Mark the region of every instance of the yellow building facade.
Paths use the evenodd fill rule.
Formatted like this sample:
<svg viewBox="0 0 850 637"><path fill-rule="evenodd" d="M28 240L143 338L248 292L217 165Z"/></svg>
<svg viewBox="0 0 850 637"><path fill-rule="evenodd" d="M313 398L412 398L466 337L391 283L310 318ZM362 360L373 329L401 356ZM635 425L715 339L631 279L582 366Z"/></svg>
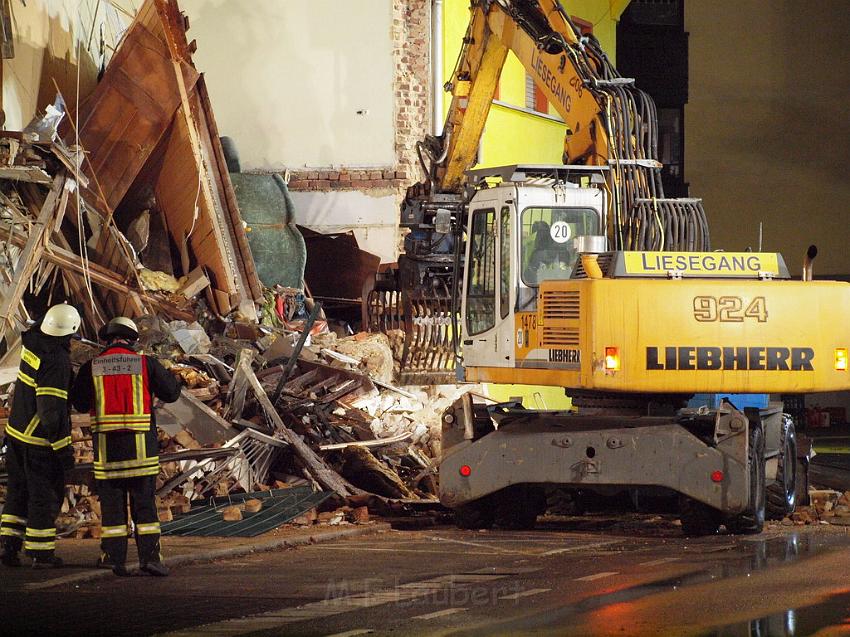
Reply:
<svg viewBox="0 0 850 637"><path fill-rule="evenodd" d="M483 167L521 163L550 164L561 163L563 150L564 130L563 122L551 106L535 102L525 69L513 54L509 54L501 76L498 94L490 111L482 141L479 166ZM617 20L628 5L628 0L562 0L562 4L579 28L592 31L610 57L615 61L616 35ZM451 76L469 20L469 0L443 0L443 76L447 81ZM444 96L444 112L448 109L452 96L446 92ZM546 110L537 110L542 105Z"/></svg>
<svg viewBox="0 0 850 637"><path fill-rule="evenodd" d="M518 164L562 164L565 129L563 122L555 110L537 95L523 66L513 54L509 52L500 80L498 93L489 113L480 148L479 167ZM577 26L584 32L592 31L611 59L615 62L617 22L630 0L562 0L563 5ZM443 0L443 78L450 80L470 18L469 0ZM529 387L510 385L489 385L486 392L496 400L508 400L511 396L523 397L525 406L532 408L565 409L571 406L562 389L551 387ZM447 92L444 96L444 113L448 110L452 96Z"/></svg>

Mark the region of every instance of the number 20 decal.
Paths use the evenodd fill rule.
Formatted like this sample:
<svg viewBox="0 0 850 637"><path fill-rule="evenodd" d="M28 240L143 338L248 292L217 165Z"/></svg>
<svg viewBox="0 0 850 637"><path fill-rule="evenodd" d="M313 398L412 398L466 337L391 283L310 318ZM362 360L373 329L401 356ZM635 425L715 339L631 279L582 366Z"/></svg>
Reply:
<svg viewBox="0 0 850 637"><path fill-rule="evenodd" d="M745 299L734 296L713 297L709 296L698 296L693 299L694 318L701 322L742 322L746 319L754 319L760 322L766 322L768 318L765 297L756 297L745 306Z"/></svg>

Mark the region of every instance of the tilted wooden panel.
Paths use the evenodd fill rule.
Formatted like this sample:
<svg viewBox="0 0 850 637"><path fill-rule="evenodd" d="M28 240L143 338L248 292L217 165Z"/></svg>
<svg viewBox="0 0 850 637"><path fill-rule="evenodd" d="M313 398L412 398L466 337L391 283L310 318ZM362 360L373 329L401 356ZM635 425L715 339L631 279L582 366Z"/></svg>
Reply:
<svg viewBox="0 0 850 637"><path fill-rule="evenodd" d="M165 42L154 36L141 22L136 22L131 28L124 42L108 66L105 74L92 96L81 108L80 141L89 154L89 160L98 179L91 187L96 197L102 191L109 210L114 210L123 198L167 129L180 102L180 98L172 62ZM189 89L198 80L198 71L184 65L183 74Z"/></svg>

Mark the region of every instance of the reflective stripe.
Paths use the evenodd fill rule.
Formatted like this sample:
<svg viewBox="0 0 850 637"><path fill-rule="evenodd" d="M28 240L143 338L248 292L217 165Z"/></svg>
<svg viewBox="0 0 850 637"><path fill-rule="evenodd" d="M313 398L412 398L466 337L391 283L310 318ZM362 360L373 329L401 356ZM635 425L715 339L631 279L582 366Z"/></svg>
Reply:
<svg viewBox="0 0 850 637"><path fill-rule="evenodd" d="M50 443L45 439L27 435L15 429L10 425L6 425L5 433L25 443L38 446L50 447Z"/></svg>
<svg viewBox="0 0 850 637"><path fill-rule="evenodd" d="M25 347L22 347L21 353L21 357L22 361L26 363L31 367L37 371L39 368L41 363L41 359L35 354L29 350Z"/></svg>
<svg viewBox="0 0 850 637"><path fill-rule="evenodd" d="M102 470L123 469L145 467L158 465L159 461L159 456L153 457L123 461L107 462L103 462L95 461L94 468Z"/></svg>
<svg viewBox="0 0 850 637"><path fill-rule="evenodd" d="M136 415L144 415L143 384L143 380L141 374L135 374L131 376L131 380L133 389L134 402L133 407L134 407L133 412Z"/></svg>
<svg viewBox="0 0 850 637"><path fill-rule="evenodd" d="M93 432L98 433L117 431L130 431L147 432L150 428L150 419L142 422L124 422L105 424L101 424L93 423L91 426Z"/></svg>
<svg viewBox="0 0 850 637"><path fill-rule="evenodd" d="M32 377L26 374L22 371L18 371L17 378L22 382L27 385L35 389L37 388L36 380Z"/></svg>
<svg viewBox="0 0 850 637"><path fill-rule="evenodd" d="M25 533L21 530L9 527L0 527L0 536L5 536L18 537L23 538Z"/></svg>
<svg viewBox="0 0 850 637"><path fill-rule="evenodd" d="M23 433L28 436L32 435L37 427L40 423L40 418L36 412L32 417L25 430Z"/></svg>
<svg viewBox="0 0 850 637"><path fill-rule="evenodd" d="M5 514L0 514L0 522L7 523L15 523L23 525L26 525L27 519L16 516L12 514L7 514L3 513Z"/></svg>
<svg viewBox="0 0 850 637"><path fill-rule="evenodd" d="M100 462L101 466L107 462L107 452L106 437L102 433L98 433L97 456L95 460L95 465L96 467Z"/></svg>
<svg viewBox="0 0 850 637"><path fill-rule="evenodd" d="M34 529L27 527L26 532L27 536L34 537L42 537L51 538L55 537L56 533L56 528L42 529Z"/></svg>
<svg viewBox="0 0 850 637"><path fill-rule="evenodd" d="M157 521L156 523L144 524L140 524L136 526L137 533L140 535L153 534L159 534L161 530L160 525Z"/></svg>
<svg viewBox="0 0 850 637"><path fill-rule="evenodd" d="M55 451L61 450L71 444L72 440L70 436L65 437L67 438L63 438L55 442L50 444L51 448Z"/></svg>
<svg viewBox="0 0 850 637"><path fill-rule="evenodd" d="M97 415L91 416L91 422L105 423L120 422L150 422L150 414L114 414L110 415Z"/></svg>
<svg viewBox="0 0 850 637"><path fill-rule="evenodd" d="M121 525L117 526L102 526L102 537L126 537L128 533L128 529L127 525Z"/></svg>
<svg viewBox="0 0 850 637"><path fill-rule="evenodd" d="M116 479L136 477L141 477L151 475L158 475L159 471L159 466L153 466L153 467L141 469L131 469L120 471L116 471L97 469L94 470L95 479L102 480Z"/></svg>
<svg viewBox="0 0 850 637"><path fill-rule="evenodd" d="M93 376L94 390L94 412L91 416L91 422L93 423L97 422L104 417L104 413L105 405L103 401L103 396L105 395L104 384L104 376Z"/></svg>
<svg viewBox="0 0 850 637"><path fill-rule="evenodd" d="M71 444L71 436L60 439L53 443L45 438L32 435L35 430L41 422L37 414L32 417L25 431L21 432L13 427L11 424L7 424L5 431L9 435L25 443L42 447L49 447L55 450L59 450Z"/></svg>
<svg viewBox="0 0 850 637"><path fill-rule="evenodd" d="M52 396L64 399L67 399L68 395L67 390L63 390L58 388L50 387L41 387L39 386L36 390L36 396Z"/></svg>
<svg viewBox="0 0 850 637"><path fill-rule="evenodd" d="M145 437L144 433L136 433L135 437L136 453L136 457L137 461L141 463L147 461Z"/></svg>
<svg viewBox="0 0 850 637"><path fill-rule="evenodd" d="M45 542L38 542L24 541L24 548L27 550L55 550L55 541Z"/></svg>

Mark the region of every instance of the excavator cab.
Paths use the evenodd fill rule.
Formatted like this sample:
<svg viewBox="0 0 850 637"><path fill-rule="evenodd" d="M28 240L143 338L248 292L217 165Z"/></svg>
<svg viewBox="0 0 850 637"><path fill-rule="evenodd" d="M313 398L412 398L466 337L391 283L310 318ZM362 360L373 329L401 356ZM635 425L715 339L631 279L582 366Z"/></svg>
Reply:
<svg viewBox="0 0 850 637"><path fill-rule="evenodd" d="M466 227L467 236L461 310L464 365L475 367L514 367L515 339L518 332L515 313L536 311L540 283L546 281L570 279L580 255L591 244L599 251L604 251L606 193L594 183L593 177L602 173L601 169L582 166L508 166L468 172L470 183L478 189L469 204ZM484 187L492 179L499 180L495 185Z"/></svg>

